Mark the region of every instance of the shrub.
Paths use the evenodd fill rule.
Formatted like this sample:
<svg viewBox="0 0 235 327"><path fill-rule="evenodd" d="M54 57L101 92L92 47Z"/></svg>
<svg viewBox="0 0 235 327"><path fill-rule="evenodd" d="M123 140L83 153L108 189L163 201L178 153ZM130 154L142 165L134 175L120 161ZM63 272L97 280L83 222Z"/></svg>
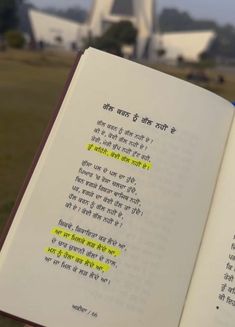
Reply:
<svg viewBox="0 0 235 327"><path fill-rule="evenodd" d="M5 33L5 38L8 46L14 48L20 49L24 47L25 41L24 37L21 32L14 30L12 30Z"/></svg>
<svg viewBox="0 0 235 327"><path fill-rule="evenodd" d="M89 38L84 40L84 44L85 48L91 46L98 49L117 55L122 56L122 45L135 45L137 36L137 31L131 22L127 21L120 21L122 22L112 24L109 26L101 37L94 37L90 36Z"/></svg>

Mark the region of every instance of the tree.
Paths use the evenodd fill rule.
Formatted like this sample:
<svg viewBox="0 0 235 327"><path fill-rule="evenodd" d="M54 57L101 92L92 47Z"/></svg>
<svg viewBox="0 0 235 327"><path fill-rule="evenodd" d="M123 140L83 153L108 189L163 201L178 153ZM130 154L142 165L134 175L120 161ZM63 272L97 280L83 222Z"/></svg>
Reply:
<svg viewBox="0 0 235 327"><path fill-rule="evenodd" d="M122 55L120 43L116 40L111 38L111 39L106 37L100 36L102 37L89 37L89 38L84 40L84 47L87 48L90 46L91 46L97 49L110 53L120 56Z"/></svg>
<svg viewBox="0 0 235 327"><path fill-rule="evenodd" d="M209 20L199 20L195 19L185 12L183 12L173 8L167 8L169 9L164 9L159 18L161 31L164 32L181 31L204 30L214 30L217 35L216 39L213 41L210 47L206 52L201 54L201 60L206 61L218 58L235 58L235 27L229 24L224 26L219 26L216 22Z"/></svg>
<svg viewBox="0 0 235 327"><path fill-rule="evenodd" d="M137 34L137 30L136 29L131 22L127 21L122 21L117 23L113 24L110 25L101 37L92 38L92 37L85 41L86 45L86 47L88 46L92 46L98 49L111 53L121 56L122 55L122 51L121 50L123 45L135 45L136 41Z"/></svg>
<svg viewBox="0 0 235 327"><path fill-rule="evenodd" d="M87 19L88 15L88 12L84 9L79 7L79 6L76 6L65 9L59 9L51 7L44 9L44 11L48 13L53 15L62 17L67 19L72 20L76 22L84 23Z"/></svg>
<svg viewBox="0 0 235 327"><path fill-rule="evenodd" d="M137 31L136 29L130 21L121 21L119 22L111 25L106 31L103 36L103 38L116 40L120 45L126 44L130 45L134 45L136 43Z"/></svg>
<svg viewBox="0 0 235 327"><path fill-rule="evenodd" d="M208 54L212 57L217 57L234 58L235 56L235 28L231 25L224 25L226 26L220 28L217 32L217 37L214 41L211 46Z"/></svg>
<svg viewBox="0 0 235 327"><path fill-rule="evenodd" d="M18 23L17 4L16 0L0 0L0 35L11 29L15 29L17 27Z"/></svg>
<svg viewBox="0 0 235 327"><path fill-rule="evenodd" d="M7 43L9 47L19 49L23 48L25 43L25 40L21 32L20 32L16 30L10 30L5 33L5 38Z"/></svg>
<svg viewBox="0 0 235 327"><path fill-rule="evenodd" d="M217 25L214 21L208 20L197 20L193 18L186 12L173 8L166 8L168 9L164 9L160 15L159 20L160 27L162 32L181 31L203 30L209 29L216 30L218 26Z"/></svg>

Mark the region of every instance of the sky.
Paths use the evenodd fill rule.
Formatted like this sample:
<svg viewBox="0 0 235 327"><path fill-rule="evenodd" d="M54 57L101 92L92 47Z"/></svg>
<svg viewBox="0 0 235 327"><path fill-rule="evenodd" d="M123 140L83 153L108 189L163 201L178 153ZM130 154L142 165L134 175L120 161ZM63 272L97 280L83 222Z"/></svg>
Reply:
<svg viewBox="0 0 235 327"><path fill-rule="evenodd" d="M187 11L196 18L207 18L215 20L221 24L231 23L231 24L235 25L235 0L221 0L223 1L215 0L158 0L158 6L159 10L165 7L172 7ZM40 8L45 7L50 7L65 8L71 6L77 5L81 5L82 7L87 8L92 4L92 0L27 0Z"/></svg>

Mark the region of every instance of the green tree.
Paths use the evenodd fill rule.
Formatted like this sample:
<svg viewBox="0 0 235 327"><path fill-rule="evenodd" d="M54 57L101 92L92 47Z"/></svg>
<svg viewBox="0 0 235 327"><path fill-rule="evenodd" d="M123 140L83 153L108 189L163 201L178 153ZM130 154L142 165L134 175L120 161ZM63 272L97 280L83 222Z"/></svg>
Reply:
<svg viewBox="0 0 235 327"><path fill-rule="evenodd" d="M24 47L25 43L25 40L21 32L20 32L16 30L10 30L5 33L5 38L8 46L12 48L20 49Z"/></svg>
<svg viewBox="0 0 235 327"><path fill-rule="evenodd" d="M116 40L119 44L124 45L122 44L134 45L136 41L137 34L137 30L136 29L130 21L121 21L119 22L111 25L106 31L103 36L103 38Z"/></svg>
<svg viewBox="0 0 235 327"><path fill-rule="evenodd" d="M112 24L109 26L101 37L92 38L92 37L85 41L86 45L86 47L88 46L92 46L98 49L121 56L122 54L122 45L126 44L130 45L134 45L136 43L137 31L136 29L131 22L127 21L120 21L120 22Z"/></svg>
<svg viewBox="0 0 235 327"><path fill-rule="evenodd" d="M214 21L208 20L197 20L192 17L186 12L173 8L166 8L168 9L164 9L160 15L159 20L160 27L162 32L181 31L203 30L210 29L214 30L218 27L216 23Z"/></svg>
<svg viewBox="0 0 235 327"><path fill-rule="evenodd" d="M15 0L0 0L0 34L4 34L7 31L11 29L15 29L16 28L18 24L18 20L17 1Z"/></svg>
<svg viewBox="0 0 235 327"><path fill-rule="evenodd" d="M161 32L181 31L204 30L215 30L217 37L212 43L208 51L201 54L201 60L206 61L218 58L235 58L235 27L229 24L224 26L221 26L215 22L210 20L201 20L195 19L188 14L187 12L183 12L173 8L169 8L163 10L159 18Z"/></svg>
<svg viewBox="0 0 235 327"><path fill-rule="evenodd" d="M51 7L44 9L44 11L50 14L51 14L72 20L78 22L83 23L87 20L88 14L88 12L84 9L78 6L74 6L66 9L59 9L52 7Z"/></svg>
<svg viewBox="0 0 235 327"><path fill-rule="evenodd" d="M235 58L235 30L234 26L228 24L221 28L217 30L217 37L212 44L210 49L208 53L210 57L216 57Z"/></svg>

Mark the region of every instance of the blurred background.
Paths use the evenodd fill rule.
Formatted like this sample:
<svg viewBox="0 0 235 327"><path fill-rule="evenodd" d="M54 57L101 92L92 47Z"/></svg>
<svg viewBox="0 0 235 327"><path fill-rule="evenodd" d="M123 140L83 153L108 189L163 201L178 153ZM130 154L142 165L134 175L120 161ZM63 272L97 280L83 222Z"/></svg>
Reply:
<svg viewBox="0 0 235 327"><path fill-rule="evenodd" d="M14 203L15 199L39 144L52 112L63 89L66 79L78 52L83 51L90 46L127 58L194 83L222 96L230 101L235 100L235 0L225 0L218 2L211 0L93 0L0 0L0 186L0 233ZM20 326L20 324L0 316L0 327Z"/></svg>

